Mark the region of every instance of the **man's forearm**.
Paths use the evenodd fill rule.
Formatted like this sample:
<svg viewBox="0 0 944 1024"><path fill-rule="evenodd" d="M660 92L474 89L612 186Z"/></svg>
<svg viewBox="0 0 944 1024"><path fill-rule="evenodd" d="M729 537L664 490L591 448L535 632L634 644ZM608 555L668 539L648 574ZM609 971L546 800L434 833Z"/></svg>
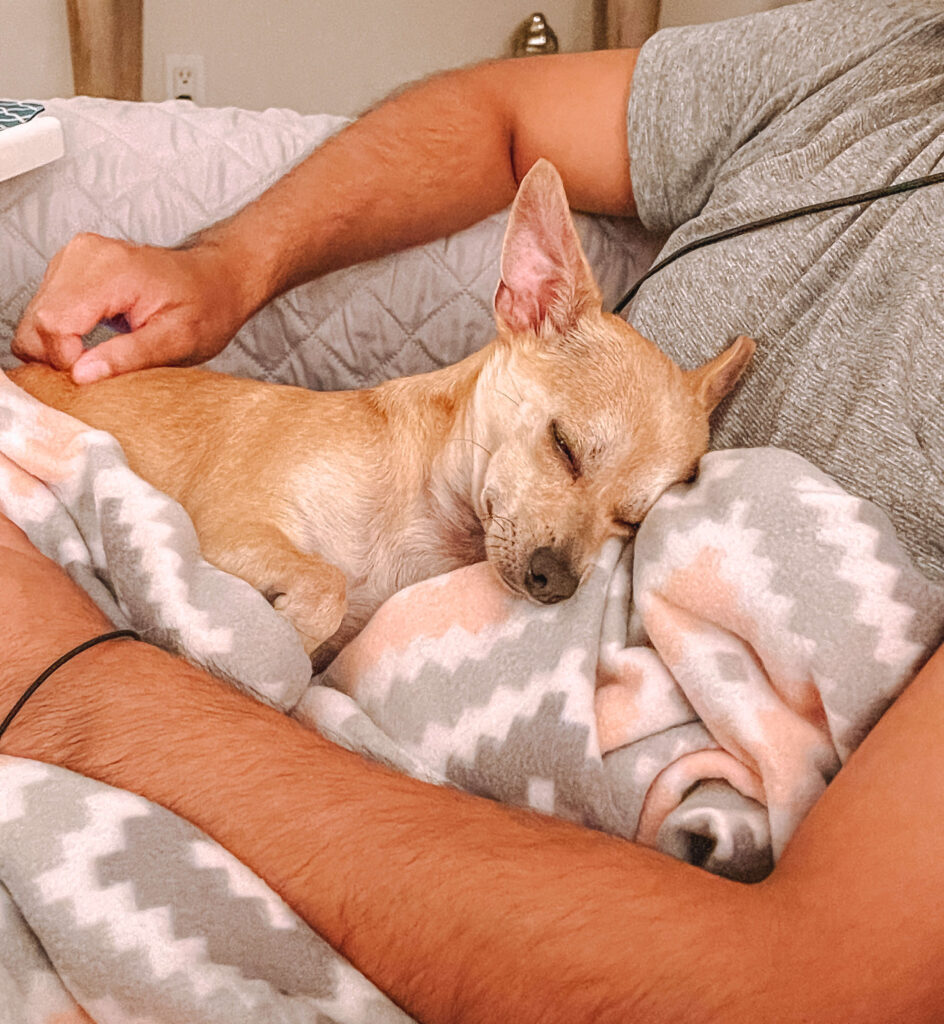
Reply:
<svg viewBox="0 0 944 1024"><path fill-rule="evenodd" d="M513 198L518 181L539 156L546 156L560 166L573 206L597 212L628 214L634 212L625 142L625 114L635 51L613 51L492 63L432 77L382 103L324 144L263 196L229 220L202 233L196 241L217 246L243 275L244 303L250 313L277 294L324 273L453 233L507 206Z"/></svg>
<svg viewBox="0 0 944 1024"><path fill-rule="evenodd" d="M157 800L196 823L260 874L324 936L407 1009L424 1021L654 1021L931 1020L944 1008L934 966L944 933L944 897L934 829L915 833L915 806L933 822L944 816L938 737L944 733L944 714L936 693L944 683L941 655L891 713L827 795L768 884L738 886L629 843L402 777L362 760L160 651L123 641L88 652L65 667L35 696L2 744L3 751L52 760ZM14 690L8 665L0 669L0 696L8 703Z"/></svg>
<svg viewBox="0 0 944 1024"><path fill-rule="evenodd" d="M731 975L725 964L735 950L744 963L762 948L753 892L613 838L400 776L351 754L161 651L124 641L87 652L60 670L36 695L3 742L3 751L49 760L147 796L193 821L266 879L313 927L410 1012L426 1022L526 1022L625 1021L628 1008L641 1019L721 1022ZM690 971L707 982L672 988L668 980Z"/></svg>

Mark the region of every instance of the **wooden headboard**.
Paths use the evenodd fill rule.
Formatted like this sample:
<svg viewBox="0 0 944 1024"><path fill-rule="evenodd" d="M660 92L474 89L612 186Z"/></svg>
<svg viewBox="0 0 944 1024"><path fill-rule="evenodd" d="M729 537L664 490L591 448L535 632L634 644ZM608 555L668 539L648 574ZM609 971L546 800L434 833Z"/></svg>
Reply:
<svg viewBox="0 0 944 1024"><path fill-rule="evenodd" d="M595 15L596 34L595 44L599 48L639 47L656 30L659 21L661 0L597 0Z"/></svg>
<svg viewBox="0 0 944 1024"><path fill-rule="evenodd" d="M87 95L129 100L140 100L142 84L142 0L66 0L72 62L74 91L78 95Z"/></svg>

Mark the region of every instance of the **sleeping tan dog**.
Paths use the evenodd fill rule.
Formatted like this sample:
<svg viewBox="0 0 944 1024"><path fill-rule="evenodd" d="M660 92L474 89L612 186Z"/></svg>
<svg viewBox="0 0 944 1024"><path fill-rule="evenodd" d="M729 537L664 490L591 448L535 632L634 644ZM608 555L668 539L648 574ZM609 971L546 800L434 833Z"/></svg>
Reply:
<svg viewBox="0 0 944 1024"><path fill-rule="evenodd" d="M509 588L546 604L570 597L597 549L610 535L629 534L666 487L692 476L708 442L710 412L733 387L755 349L744 336L700 369L685 372L622 320L601 310L601 297L581 248L557 171L542 160L524 178L509 217L495 306L498 335L486 348L451 367L357 391L325 393L240 379L196 369L150 369L78 387L64 374L35 363L10 373L15 382L45 402L117 437L134 471L179 501L191 516L207 560L256 586L294 624L317 667L327 663L390 594L413 582L487 557Z"/></svg>

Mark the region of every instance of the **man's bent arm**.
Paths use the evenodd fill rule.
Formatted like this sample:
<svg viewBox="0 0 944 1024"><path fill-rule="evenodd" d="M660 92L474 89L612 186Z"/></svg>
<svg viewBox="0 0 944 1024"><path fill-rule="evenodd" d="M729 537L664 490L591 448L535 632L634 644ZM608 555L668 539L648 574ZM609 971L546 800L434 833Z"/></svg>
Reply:
<svg viewBox="0 0 944 1024"><path fill-rule="evenodd" d="M542 155L560 169L572 205L585 211L628 215L634 212L626 138L626 110L636 51L600 51L497 62L431 77L386 101L332 138L254 202L228 220L203 232L183 250L168 250L85 234L78 236L54 257L39 291L24 313L13 343L16 355L71 369L78 382L156 364L201 362L217 354L247 318L280 292L327 272L455 232L510 204L522 174ZM124 314L133 330L85 353L82 338L100 319Z"/></svg>
<svg viewBox="0 0 944 1024"><path fill-rule="evenodd" d="M324 936L411 1013L428 1022L672 1021L677 1022L940 1020L944 1011L944 988L937 959L944 940L944 868L936 838L944 812L944 653L939 652L866 740L811 813L768 882L750 887L732 883L621 840L397 775L359 758L160 650L122 639L94 648L66 664L33 696L0 743L1 752L46 759L145 795L195 822L261 875ZM0 518L1 609L7 639L0 666L0 708L8 708L32 678L72 645L110 627L67 578Z"/></svg>
<svg viewBox="0 0 944 1024"><path fill-rule="evenodd" d="M627 103L637 51L624 50L529 58L491 63L430 77L374 108L327 142L255 202L227 222L200 236L231 253L234 264L253 267L256 307L286 289L336 269L451 234L509 205L524 174L540 156L552 160L561 174L572 206L585 212L634 215L626 132Z"/></svg>

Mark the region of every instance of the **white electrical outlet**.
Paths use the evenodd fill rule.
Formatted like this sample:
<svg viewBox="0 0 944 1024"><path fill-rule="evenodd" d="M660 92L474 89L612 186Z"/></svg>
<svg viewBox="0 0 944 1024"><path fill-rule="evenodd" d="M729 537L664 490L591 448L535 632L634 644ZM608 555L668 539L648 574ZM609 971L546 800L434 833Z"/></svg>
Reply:
<svg viewBox="0 0 944 1024"><path fill-rule="evenodd" d="M199 105L205 104L205 72L203 55L165 54L166 98L171 99L188 99Z"/></svg>

